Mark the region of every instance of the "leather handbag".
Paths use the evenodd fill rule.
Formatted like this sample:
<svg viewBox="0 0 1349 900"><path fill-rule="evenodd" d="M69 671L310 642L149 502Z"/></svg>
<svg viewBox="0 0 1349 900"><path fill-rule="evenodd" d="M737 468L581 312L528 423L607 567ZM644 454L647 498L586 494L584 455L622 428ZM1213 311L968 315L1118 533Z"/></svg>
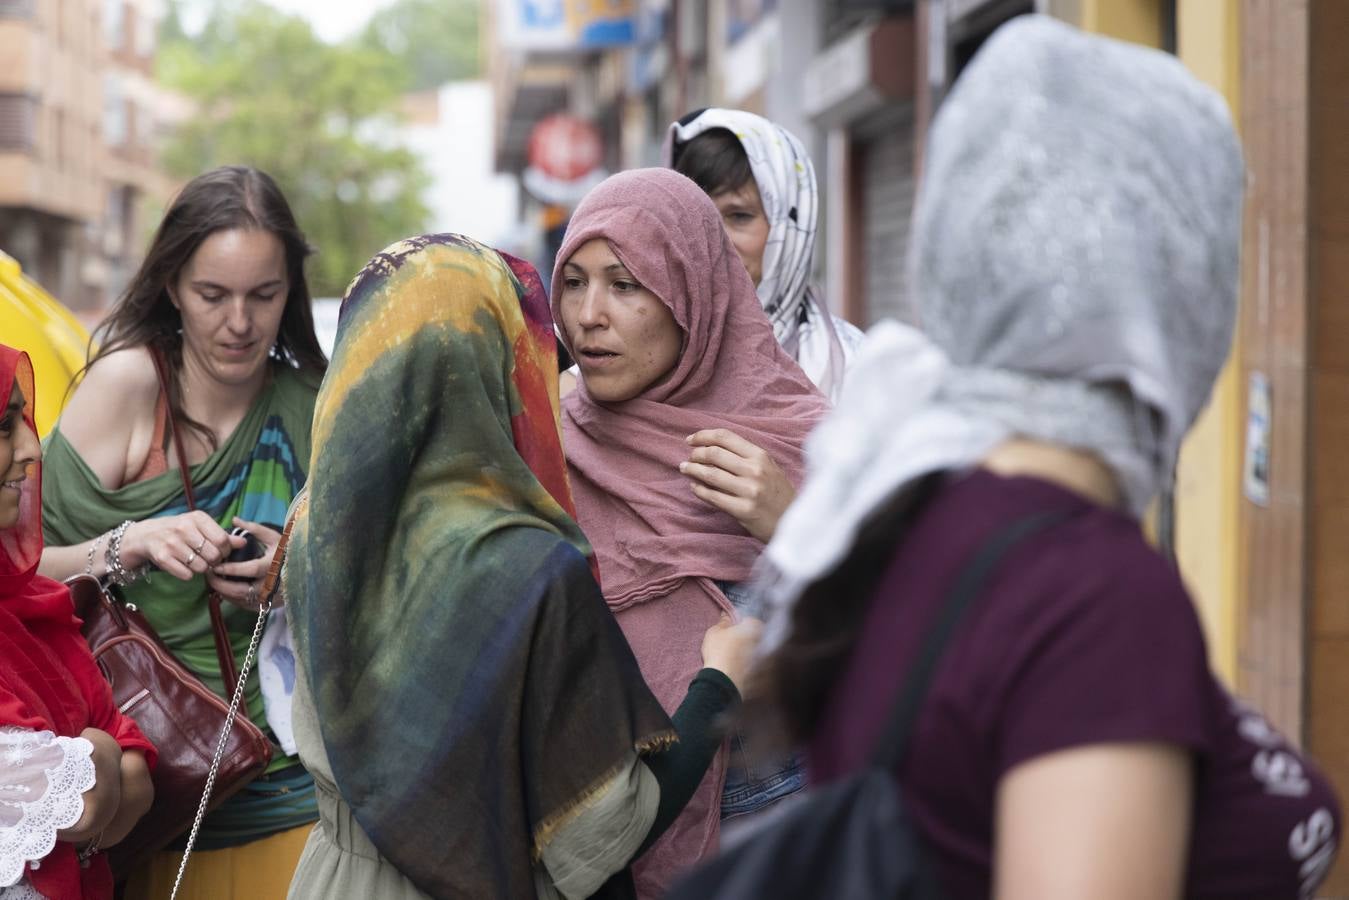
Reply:
<svg viewBox="0 0 1349 900"><path fill-rule="evenodd" d="M125 839L107 851L115 877L124 877L136 862L165 847L199 823L202 816L261 775L272 759L273 746L262 730L249 719L240 702L247 667L240 677L221 608L221 598L212 591L208 603L220 672L234 702L223 700L176 658L133 604L119 602L91 575L78 575L68 580L77 613L83 620L82 632L110 685L117 708L134 720L159 753L152 779L155 791L152 807ZM196 509L185 452L171 416L169 422L189 509ZM247 666L269 611L280 565L274 565L264 584L265 602L259 612ZM162 389L167 389L161 357L152 352ZM211 781L215 788L200 815L199 802ZM212 778L213 762L218 752L220 760Z"/></svg>
<svg viewBox="0 0 1349 900"><path fill-rule="evenodd" d="M94 576L78 575L68 581L78 615L84 620L82 632L111 687L114 702L120 711L134 720L159 753L152 777L155 793L152 807L126 838L106 851L116 878L124 877L138 861L169 844L190 829L230 707L173 655L137 609L110 596ZM262 774L272 758L271 741L244 715L237 715L228 732L217 776L212 809Z"/></svg>

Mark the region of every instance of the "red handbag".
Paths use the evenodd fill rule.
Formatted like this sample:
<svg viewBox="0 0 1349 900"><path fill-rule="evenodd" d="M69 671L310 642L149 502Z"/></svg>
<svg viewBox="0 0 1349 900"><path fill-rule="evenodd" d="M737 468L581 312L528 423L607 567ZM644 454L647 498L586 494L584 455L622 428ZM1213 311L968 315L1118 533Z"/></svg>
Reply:
<svg viewBox="0 0 1349 900"><path fill-rule="evenodd" d="M116 877L126 876L135 863L172 842L191 828L221 734L230 718L211 804L212 809L262 774L272 758L272 746L266 735L243 714L230 717L230 704L218 696L172 654L134 605L121 603L106 592L96 578L81 574L67 581L93 655L111 685L114 702L123 713L133 719L159 753L152 777L155 793L152 807L126 838L106 851ZM213 609L212 618L223 666L225 653L233 663L223 620Z"/></svg>

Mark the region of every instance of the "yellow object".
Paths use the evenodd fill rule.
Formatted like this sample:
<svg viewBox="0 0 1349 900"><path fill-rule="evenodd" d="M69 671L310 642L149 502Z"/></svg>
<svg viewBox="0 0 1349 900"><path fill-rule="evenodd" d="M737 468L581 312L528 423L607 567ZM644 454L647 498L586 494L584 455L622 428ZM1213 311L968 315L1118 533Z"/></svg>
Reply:
<svg viewBox="0 0 1349 900"><path fill-rule="evenodd" d="M193 851L178 896L184 900L285 900L296 867L314 825L308 824L236 847L211 851ZM163 851L155 854L128 878L124 900L162 900L170 895L182 856L181 852Z"/></svg>
<svg viewBox="0 0 1349 900"><path fill-rule="evenodd" d="M33 362L37 394L34 413L40 437L45 437L54 425L68 395L67 388L84 364L89 345L89 334L77 319L59 302L23 273L19 262L0 251L0 342L26 352Z"/></svg>

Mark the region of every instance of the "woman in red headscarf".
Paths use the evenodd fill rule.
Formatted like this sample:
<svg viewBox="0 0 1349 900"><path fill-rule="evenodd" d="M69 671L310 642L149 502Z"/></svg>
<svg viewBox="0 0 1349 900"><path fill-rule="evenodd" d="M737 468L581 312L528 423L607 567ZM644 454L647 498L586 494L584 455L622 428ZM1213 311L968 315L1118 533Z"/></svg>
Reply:
<svg viewBox="0 0 1349 900"><path fill-rule="evenodd" d="M63 584L35 574L42 552L40 449L32 416L34 389L31 363L25 353L0 344L0 501L0 896L5 900L111 898L113 888L110 869L98 850L122 839L150 806L153 794L149 773L156 751L132 722L116 709L108 686L81 635L68 590Z"/></svg>

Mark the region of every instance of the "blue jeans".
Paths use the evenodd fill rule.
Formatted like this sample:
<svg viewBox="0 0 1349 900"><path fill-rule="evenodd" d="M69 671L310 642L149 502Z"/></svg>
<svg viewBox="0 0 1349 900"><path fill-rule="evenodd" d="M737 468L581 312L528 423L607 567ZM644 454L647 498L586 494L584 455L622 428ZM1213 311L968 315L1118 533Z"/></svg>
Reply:
<svg viewBox="0 0 1349 900"><path fill-rule="evenodd" d="M731 737L730 754L721 804L721 817L725 819L757 812L778 800L802 789L806 781L804 762L800 754L754 754L744 733L738 729ZM753 592L744 584L718 581L718 586L739 612L757 616L760 611Z"/></svg>

